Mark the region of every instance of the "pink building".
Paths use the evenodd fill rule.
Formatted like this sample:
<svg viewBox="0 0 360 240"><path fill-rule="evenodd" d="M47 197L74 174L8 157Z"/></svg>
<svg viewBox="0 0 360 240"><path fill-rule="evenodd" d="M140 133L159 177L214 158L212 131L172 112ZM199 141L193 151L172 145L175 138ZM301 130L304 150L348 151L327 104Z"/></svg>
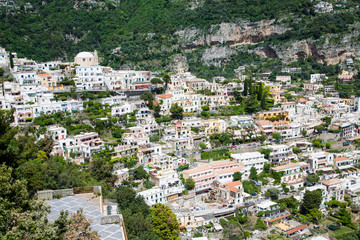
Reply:
<svg viewBox="0 0 360 240"><path fill-rule="evenodd" d="M229 183L233 181L233 173L238 172L244 171L241 163L237 163L236 161L231 161L227 160L225 161L218 161L211 163L203 164L193 169L187 170L183 172L184 179L191 178L195 181L195 191L197 192L205 190L211 189L214 182L215 181L221 184Z"/></svg>

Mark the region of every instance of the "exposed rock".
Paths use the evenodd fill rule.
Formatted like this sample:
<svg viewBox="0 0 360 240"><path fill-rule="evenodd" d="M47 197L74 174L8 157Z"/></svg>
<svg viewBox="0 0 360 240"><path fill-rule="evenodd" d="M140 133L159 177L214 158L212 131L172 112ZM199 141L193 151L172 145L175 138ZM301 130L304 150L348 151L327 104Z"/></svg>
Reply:
<svg viewBox="0 0 360 240"><path fill-rule="evenodd" d="M229 47L223 46L213 46L211 47L206 49L203 54L201 59L204 64L207 65L214 65L218 67L220 67L222 63L222 62L226 61L228 57L229 57L236 52L235 51Z"/></svg>
<svg viewBox="0 0 360 240"><path fill-rule="evenodd" d="M355 58L355 59L359 59L360 55L360 46L352 41L353 38L358 38L359 34L358 32L355 32L344 36L339 42L335 44L330 41L330 37L337 37L334 35L329 35L324 38L321 44L318 43L314 40L307 40L297 41L285 44L278 46L264 47L255 49L256 53L264 57L273 57L269 55L269 48L273 50L278 57L287 63L295 61L299 58L306 58L311 56L317 61L330 64L336 64L340 62L345 60L347 56L351 56Z"/></svg>
<svg viewBox="0 0 360 240"><path fill-rule="evenodd" d="M193 10L195 9L203 6L205 2L205 0L191 0L189 3L189 9Z"/></svg>
<svg viewBox="0 0 360 240"><path fill-rule="evenodd" d="M188 65L186 57L182 55L176 55L171 63L168 68L173 71L180 72L184 72L188 71L189 66Z"/></svg>
<svg viewBox="0 0 360 240"><path fill-rule="evenodd" d="M223 23L216 25L212 25L210 29L206 32L202 30L195 28L191 28L178 31L174 34L179 35L181 44L184 49L190 49L195 48L199 46L211 46L223 44L231 45L244 44L249 44L258 43L264 40L268 37L284 33L288 29L278 25L274 24L274 20L269 21L264 21L254 22L244 21L240 23Z"/></svg>

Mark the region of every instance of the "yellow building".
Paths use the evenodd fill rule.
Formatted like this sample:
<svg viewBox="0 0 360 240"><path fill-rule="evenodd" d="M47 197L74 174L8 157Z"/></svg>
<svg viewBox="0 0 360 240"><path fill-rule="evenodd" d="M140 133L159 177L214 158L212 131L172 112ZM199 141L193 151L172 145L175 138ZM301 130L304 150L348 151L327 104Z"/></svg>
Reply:
<svg viewBox="0 0 360 240"><path fill-rule="evenodd" d="M205 120L201 120L203 121L201 123L203 127L204 126L205 131L204 131L206 135L210 135L216 133L224 133L226 130L226 123L224 120L220 119L209 119Z"/></svg>
<svg viewBox="0 0 360 240"><path fill-rule="evenodd" d="M281 120L289 121L289 115L288 111L278 110L274 110L272 111L264 111L256 113L256 119L264 120L268 120L269 119L278 117Z"/></svg>
<svg viewBox="0 0 360 240"><path fill-rule="evenodd" d="M56 79L52 78L53 77L49 74L45 73L46 74L39 74L38 77L40 78L41 86L44 87L48 88L49 91L53 91L64 90L64 89L63 85L57 83Z"/></svg>

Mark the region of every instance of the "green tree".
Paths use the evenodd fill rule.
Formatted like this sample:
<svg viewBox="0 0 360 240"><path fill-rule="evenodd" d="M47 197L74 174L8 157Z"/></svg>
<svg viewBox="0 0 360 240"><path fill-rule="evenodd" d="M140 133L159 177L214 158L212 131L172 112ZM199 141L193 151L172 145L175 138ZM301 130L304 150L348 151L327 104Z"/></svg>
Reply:
<svg viewBox="0 0 360 240"><path fill-rule="evenodd" d="M203 111L209 111L210 109L211 108L207 105L205 105L201 107Z"/></svg>
<svg viewBox="0 0 360 240"><path fill-rule="evenodd" d="M259 218L258 218L255 225L255 228L259 230L266 230L267 228L267 227L263 221Z"/></svg>
<svg viewBox="0 0 360 240"><path fill-rule="evenodd" d="M281 140L282 137L280 133L278 132L273 132L272 135L273 139L275 139L277 141Z"/></svg>
<svg viewBox="0 0 360 240"><path fill-rule="evenodd" d="M93 158L93 159L90 163L89 167L89 171L90 173L93 178L99 181L103 181L110 185L112 187L116 179L116 176L112 174L111 167L110 165L106 164L102 158L98 157L99 158Z"/></svg>
<svg viewBox="0 0 360 240"><path fill-rule="evenodd" d="M271 197L273 199L277 199L278 195L280 194L280 190L277 188L273 188L275 187L271 188L270 188L266 191L265 196L267 197Z"/></svg>
<svg viewBox="0 0 360 240"><path fill-rule="evenodd" d="M163 76L163 79L165 83L165 91L167 89L168 85L171 81L171 80L170 76L166 74L167 75Z"/></svg>
<svg viewBox="0 0 360 240"><path fill-rule="evenodd" d="M153 106L154 113L154 117L156 118L160 117L161 106L158 104L157 104Z"/></svg>
<svg viewBox="0 0 360 240"><path fill-rule="evenodd" d="M262 134L259 138L259 139L261 142L265 142L267 138L266 135Z"/></svg>
<svg viewBox="0 0 360 240"><path fill-rule="evenodd" d="M64 239L76 239L97 240L101 240L100 236L96 231L92 231L90 226L93 220L87 219L85 215L83 215L82 210L79 210L71 216L69 226L68 224L68 229L64 234Z"/></svg>
<svg viewBox="0 0 360 240"><path fill-rule="evenodd" d="M133 170L134 174L135 172L135 178L138 179L148 179L149 175L146 171L143 166L140 166Z"/></svg>
<svg viewBox="0 0 360 240"><path fill-rule="evenodd" d="M10 66L12 70L14 68L14 64L12 52L11 51L9 55L11 56L9 56L10 60Z"/></svg>
<svg viewBox="0 0 360 240"><path fill-rule="evenodd" d="M267 159L271 158L270 157L271 150L269 149L261 149L258 151L262 154L264 154L264 157Z"/></svg>
<svg viewBox="0 0 360 240"><path fill-rule="evenodd" d="M17 141L15 137L18 131L18 127L13 127L10 125L14 122L13 115L14 110L10 111L6 111L0 110L0 164L5 163L9 166L17 167L16 166L20 163L16 161L18 160L20 156L18 155L20 151Z"/></svg>
<svg viewBox="0 0 360 240"><path fill-rule="evenodd" d="M0 77L2 84L2 92L3 96L5 96L5 92L4 81L4 76L3 78L4 73L4 69L0 68Z"/></svg>
<svg viewBox="0 0 360 240"><path fill-rule="evenodd" d="M206 144L203 142L202 141L199 145L199 147L203 150L207 148Z"/></svg>
<svg viewBox="0 0 360 240"><path fill-rule="evenodd" d="M185 181L184 185L187 190L191 190L195 188L195 181L191 178L187 178Z"/></svg>
<svg viewBox="0 0 360 240"><path fill-rule="evenodd" d="M263 83L260 82L259 84L259 88L257 97L258 101L261 101L263 97L264 93L263 92Z"/></svg>
<svg viewBox="0 0 360 240"><path fill-rule="evenodd" d="M338 211L338 215L340 219L339 218L338 223L342 224L347 226L352 224L352 219L351 214L345 209L347 208L342 208Z"/></svg>
<svg viewBox="0 0 360 240"><path fill-rule="evenodd" d="M233 176L233 181L237 181L240 180L241 182L242 176L241 172L235 172Z"/></svg>
<svg viewBox="0 0 360 240"><path fill-rule="evenodd" d="M153 106L153 101L155 100L154 95L150 92L144 92L140 97L147 105L151 110Z"/></svg>
<svg viewBox="0 0 360 240"><path fill-rule="evenodd" d="M306 129L302 129L301 132L302 136L305 137L307 136L307 130Z"/></svg>
<svg viewBox="0 0 360 240"><path fill-rule="evenodd" d="M310 209L308 214L307 215L307 216L309 220L310 221L316 224L318 224L319 221L322 217L322 212L319 210L315 208L314 209Z"/></svg>
<svg viewBox="0 0 360 240"><path fill-rule="evenodd" d="M177 240L180 232L179 227L179 223L176 217L176 216L169 207L159 203L154 205L151 209L151 222L154 233L156 233L160 238L165 239L173 240Z"/></svg>
<svg viewBox="0 0 360 240"><path fill-rule="evenodd" d="M324 126L321 124L322 125L318 125L314 127L314 128L317 132L318 133L322 132L324 130Z"/></svg>
<svg viewBox="0 0 360 240"><path fill-rule="evenodd" d="M249 177L254 180L257 180L258 179L257 172L256 168L255 167L251 167L250 172L250 173Z"/></svg>
<svg viewBox="0 0 360 240"><path fill-rule="evenodd" d="M266 102L266 95L264 94L261 99L261 109L267 109Z"/></svg>
<svg viewBox="0 0 360 240"><path fill-rule="evenodd" d="M325 127L327 127L331 124L332 118L328 116L324 117L322 120L324 123Z"/></svg>
<svg viewBox="0 0 360 240"><path fill-rule="evenodd" d="M263 169L264 172L266 173L270 173L271 164L269 163L265 163Z"/></svg>
<svg viewBox="0 0 360 240"><path fill-rule="evenodd" d="M157 78L153 78L152 80L151 78L151 84L155 85L158 84L163 84L163 81L161 79Z"/></svg>
<svg viewBox="0 0 360 240"><path fill-rule="evenodd" d="M293 147L293 153L296 154L303 152L302 151L302 150L296 147Z"/></svg>
<svg viewBox="0 0 360 240"><path fill-rule="evenodd" d="M246 80L244 81L243 96L247 96L248 92L248 80Z"/></svg>
<svg viewBox="0 0 360 240"><path fill-rule="evenodd" d="M312 183L314 184L318 182L319 182L320 178L317 174L310 174L312 175L308 175L306 178L307 181Z"/></svg>
<svg viewBox="0 0 360 240"><path fill-rule="evenodd" d="M319 209L320 205L322 201L322 191L320 190L315 190L313 191L306 191L304 195L300 209L301 213L305 215L309 213L311 209Z"/></svg>
<svg viewBox="0 0 360 240"><path fill-rule="evenodd" d="M15 212L16 214L31 210L31 206L26 186L26 181L15 180L13 176L13 168L8 167L3 163L0 168L0 231L1 235L3 235L10 230L9 221L10 218Z"/></svg>
<svg viewBox="0 0 360 240"><path fill-rule="evenodd" d="M181 119L183 118L183 114L184 112L183 108L176 103L174 105L173 103L170 109L170 113L171 113L173 118L176 119Z"/></svg>

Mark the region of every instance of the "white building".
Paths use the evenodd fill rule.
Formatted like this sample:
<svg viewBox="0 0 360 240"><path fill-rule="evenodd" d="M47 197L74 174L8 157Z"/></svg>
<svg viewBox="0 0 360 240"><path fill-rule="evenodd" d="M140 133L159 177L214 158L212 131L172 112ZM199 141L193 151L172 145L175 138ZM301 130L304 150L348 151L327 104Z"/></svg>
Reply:
<svg viewBox="0 0 360 240"><path fill-rule="evenodd" d="M232 158L237 162L243 164L243 179L247 179L249 177L250 173L250 168L255 167L258 173L262 172L263 170L264 164L268 162L264 157L264 155L258 152L247 152L245 153L231 154L231 158Z"/></svg>
<svg viewBox="0 0 360 240"><path fill-rule="evenodd" d="M133 112L133 108L132 107L128 102L125 102L117 106L113 106L111 109L111 116L117 116L117 117L128 113L132 113Z"/></svg>
<svg viewBox="0 0 360 240"><path fill-rule="evenodd" d="M98 57L96 49L93 53L89 52L80 52L79 55L78 53L74 59L74 63L79 66L82 67L95 66L99 64L98 61Z"/></svg>
<svg viewBox="0 0 360 240"><path fill-rule="evenodd" d="M166 191L161 189L158 187L154 187L154 188L143 191L138 194L141 196L143 196L147 204L151 206L156 204L157 203L163 203L163 204L167 202L167 198L165 192Z"/></svg>

